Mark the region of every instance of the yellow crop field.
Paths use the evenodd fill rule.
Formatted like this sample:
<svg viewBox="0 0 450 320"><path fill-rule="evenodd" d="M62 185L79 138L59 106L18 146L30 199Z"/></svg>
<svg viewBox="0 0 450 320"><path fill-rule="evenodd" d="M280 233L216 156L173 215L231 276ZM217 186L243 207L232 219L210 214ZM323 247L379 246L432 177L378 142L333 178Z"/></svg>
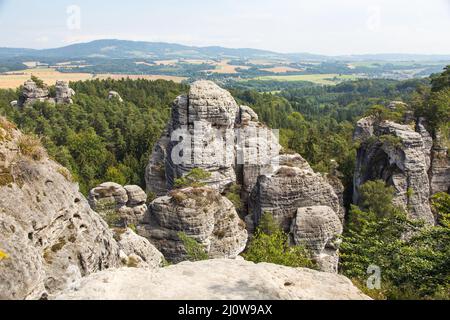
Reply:
<svg viewBox="0 0 450 320"><path fill-rule="evenodd" d="M187 78L182 77L161 75L140 75L118 74L99 74L95 75L88 73L63 73L51 68L36 68L11 72L0 74L0 89L13 89L18 87L21 85L33 75L43 80L47 85L54 85L57 80L72 81L79 81L95 79L104 79L108 78L117 79L125 78L136 79L158 80L159 79L177 82L178 84Z"/></svg>

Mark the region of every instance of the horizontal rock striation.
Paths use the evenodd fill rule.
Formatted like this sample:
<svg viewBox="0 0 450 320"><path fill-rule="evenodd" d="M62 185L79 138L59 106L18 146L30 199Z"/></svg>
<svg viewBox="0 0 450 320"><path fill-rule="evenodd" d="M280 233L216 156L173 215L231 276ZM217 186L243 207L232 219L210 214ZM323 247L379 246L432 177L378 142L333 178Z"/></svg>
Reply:
<svg viewBox="0 0 450 320"><path fill-rule="evenodd" d="M357 162L354 177L354 202L359 203L358 187L367 181L380 179L393 186L396 192L395 203L405 208L412 219L420 219L430 224L434 224L434 218L430 206L429 198L433 192L429 182L434 179L428 175L429 171L433 172L431 157L432 140L424 126L420 123L414 128L409 125L400 124L390 121L377 121L373 118L369 117L359 120L354 137L361 145L357 153Z"/></svg>
<svg viewBox="0 0 450 320"><path fill-rule="evenodd" d="M188 236L198 241L212 258L234 258L245 249L247 241L247 233L245 229L245 224L239 217L232 203L213 189L207 188L189 188L180 190L175 190L168 196L158 198L151 203L145 222L138 227L138 233L151 241L164 255L169 261L178 262L189 258L183 244L179 238L178 233L183 232Z"/></svg>
<svg viewBox="0 0 450 320"><path fill-rule="evenodd" d="M88 202L78 190L78 185L72 181L69 171L48 158L41 146L35 145L32 153L24 153L18 144L33 143L4 119L0 118L0 249L7 257L0 260L0 299L35 299L44 298L76 284L85 276L108 268L125 266L122 258L133 259L139 256L146 267L151 267L162 263L162 256L147 240L136 235L132 237L128 234L118 242L115 235L99 215L90 208ZM140 243L146 242L146 251L135 245L138 236Z"/></svg>

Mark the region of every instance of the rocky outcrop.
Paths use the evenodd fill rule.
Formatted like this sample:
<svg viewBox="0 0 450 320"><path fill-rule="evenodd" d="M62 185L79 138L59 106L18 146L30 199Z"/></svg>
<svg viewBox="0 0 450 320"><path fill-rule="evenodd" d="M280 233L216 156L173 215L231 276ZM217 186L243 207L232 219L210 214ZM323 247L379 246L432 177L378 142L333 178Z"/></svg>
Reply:
<svg viewBox="0 0 450 320"><path fill-rule="evenodd" d="M50 97L48 86L44 84L42 86L38 86L33 80L27 80L24 84L22 92L16 105L20 107L23 107L31 105L36 102L46 102L60 104L72 104L73 102L71 98L75 93L75 91L69 87L68 83L64 81L57 81L55 86L56 96L54 97Z"/></svg>
<svg viewBox="0 0 450 320"><path fill-rule="evenodd" d="M326 206L314 206L310 207L299 208L295 218L291 226L291 232L294 244L299 245L305 245L307 249L311 252L313 260L318 264L320 270L328 272L337 273L337 269L339 260L338 249L341 242L339 238L343 231L343 227L341 222L334 210Z"/></svg>
<svg viewBox="0 0 450 320"><path fill-rule="evenodd" d="M441 192L445 192L450 193L450 160L447 147L442 141L441 134L438 132L432 148L430 157L431 161L429 172L430 182L431 194L435 194Z"/></svg>
<svg viewBox="0 0 450 320"><path fill-rule="evenodd" d="M56 81L55 89L56 91L56 95L55 100L56 104L71 104L73 103L72 96L76 94L74 90L70 88L68 83L64 81Z"/></svg>
<svg viewBox="0 0 450 320"><path fill-rule="evenodd" d="M78 185L71 181L70 173L66 169L49 159L36 141L29 137L23 135L4 119L0 118L0 249L8 256L0 261L0 299L34 299L54 295L59 291L73 286L84 276L109 268L123 266L122 257L132 258L135 254L147 263L147 267L154 266L158 256L156 249L150 252L151 244L145 239L139 237L141 243L146 242L146 251L135 245L137 235L126 237L117 242L113 233L99 215L90 208L87 201L78 190ZM26 143L27 149L21 149Z"/></svg>
<svg viewBox="0 0 450 320"><path fill-rule="evenodd" d="M292 268L265 263L257 264L240 260L210 260L192 263L188 262L152 271L123 269L101 272L84 279L79 286L60 295L56 299L73 300L220 300L370 300L367 296L362 293L346 278L339 275L300 268Z"/></svg>
<svg viewBox="0 0 450 320"><path fill-rule="evenodd" d="M18 106L21 107L25 106L30 105L36 102L43 102L48 101L49 97L49 93L48 86L44 85L40 87L32 80L27 80L23 86L22 92L19 98L18 102Z"/></svg>
<svg viewBox="0 0 450 320"><path fill-rule="evenodd" d="M123 187L116 183L110 182L106 182L91 190L89 194L89 203L92 209L104 216L109 215L117 215L118 220L112 223L118 223L118 226L136 225L142 222L147 208L146 199L147 201L147 195L139 186L133 185Z"/></svg>
<svg viewBox="0 0 450 320"><path fill-rule="evenodd" d="M115 239L117 240L120 250L120 258L122 263L129 267L145 268L150 269L161 267L164 260L162 253L157 250L148 240L138 235L130 229L115 229Z"/></svg>
<svg viewBox="0 0 450 320"><path fill-rule="evenodd" d="M108 99L110 100L115 99L120 102L123 102L123 100L119 93L115 91L110 91L108 94Z"/></svg>
<svg viewBox="0 0 450 320"><path fill-rule="evenodd" d="M264 212L270 212L279 222L288 233L299 209L310 206L329 206L342 223L344 219L343 198L343 188L337 177L333 182L334 189L325 178L314 172L306 161L298 154L280 154L281 149L276 134L259 122L258 115L248 106L238 106L231 94L209 81L198 81L193 84L188 95L178 97L174 102L172 108L172 117L163 136L156 145L146 171L147 189L159 196L164 196L173 188L175 179L185 175L193 168L200 168L211 173L211 177L203 182L219 192L224 192L230 184L238 183L241 187L241 196L244 207L241 211L245 214L249 213L245 219L250 236ZM167 203L172 203L169 197L158 199L166 204L163 210L157 209L158 201L152 209L158 217L160 211L166 212L172 211L171 215L177 216L179 208L167 210ZM158 232L159 241L173 241L177 237L167 232ZM182 162L176 162L180 155L180 139L183 143ZM180 249L174 249L166 254L177 256ZM205 221L196 223L204 228L211 223ZM183 228L178 220L177 230ZM337 270L336 265L326 270ZM153 227L161 227L157 223L153 223ZM186 227L191 228L188 220ZM155 239L155 231L151 238ZM168 218L163 218L164 224Z"/></svg>
<svg viewBox="0 0 450 320"><path fill-rule="evenodd" d="M423 126L419 123L416 129L409 125L404 125L389 121L376 121L372 116L360 120L357 124L354 138L361 143L357 153L357 161L354 179L354 203L359 203L359 196L358 187L367 181L380 179L393 186L396 192L395 203L405 208L412 219L421 219L430 224L434 224L434 218L429 204L430 192L430 178L428 174L431 163L429 156L431 152L432 141Z"/></svg>
<svg viewBox="0 0 450 320"><path fill-rule="evenodd" d="M188 259L186 250L178 235L179 232L183 232L188 236L198 241L205 249L211 258L234 258L245 249L247 241L247 233L245 229L245 224L239 217L232 203L226 198L221 196L216 190L208 188L188 188L172 191L170 195L158 198L151 203L145 223L138 227L138 233L151 241L164 255L169 261L176 262Z"/></svg>

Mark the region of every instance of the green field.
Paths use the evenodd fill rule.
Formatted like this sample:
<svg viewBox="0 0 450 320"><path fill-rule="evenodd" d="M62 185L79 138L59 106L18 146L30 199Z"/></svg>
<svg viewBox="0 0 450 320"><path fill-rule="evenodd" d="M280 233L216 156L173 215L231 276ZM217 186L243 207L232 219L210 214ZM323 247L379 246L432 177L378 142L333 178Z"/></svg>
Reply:
<svg viewBox="0 0 450 320"><path fill-rule="evenodd" d="M287 81L307 81L312 82L317 84L328 85L334 85L341 82L348 80L356 80L358 76L354 75L350 75L328 74L312 74L308 75L299 75L267 76L263 76L254 78L251 80L264 80Z"/></svg>

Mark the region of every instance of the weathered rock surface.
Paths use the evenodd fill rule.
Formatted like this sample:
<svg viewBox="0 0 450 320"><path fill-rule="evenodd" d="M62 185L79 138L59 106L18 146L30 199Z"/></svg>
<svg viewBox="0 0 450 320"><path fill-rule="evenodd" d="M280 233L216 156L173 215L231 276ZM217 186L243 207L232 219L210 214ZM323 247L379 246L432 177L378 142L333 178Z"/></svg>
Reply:
<svg viewBox="0 0 450 320"><path fill-rule="evenodd" d="M49 91L46 85L44 85L41 89L34 81L30 80L27 80L24 84L22 92L20 98L19 96L18 106L21 106L19 107L30 105L36 102L43 102L49 99Z"/></svg>
<svg viewBox="0 0 450 320"><path fill-rule="evenodd" d="M73 102L71 97L76 94L74 90L70 88L68 83L64 81L56 81L55 90L56 88L56 93L55 102L58 104L72 104Z"/></svg>
<svg viewBox="0 0 450 320"><path fill-rule="evenodd" d="M136 225L142 222L147 208L146 199L147 201L147 195L139 186L133 185L124 187L116 183L110 182L106 182L92 189L89 194L89 203L92 209L98 212L102 215L111 215L112 213L116 213L120 221L117 222L119 226Z"/></svg>
<svg viewBox="0 0 450 320"><path fill-rule="evenodd" d="M174 180L186 174L194 168L200 168L211 173L211 177L204 182L222 192L231 184L237 181L236 171L237 157L237 139L234 129L243 125L256 124L258 120L258 116L251 108L244 106L239 107L229 92L219 87L211 81L197 81L192 85L188 95L178 97L174 102L172 108L172 117L166 131L154 149L153 154L146 171L147 190L159 195L163 195L173 187ZM192 155L179 161L175 161L173 155L178 153L179 138L182 134L180 130L184 130L191 135L183 139L189 139L185 146L185 152Z"/></svg>
<svg viewBox="0 0 450 320"><path fill-rule="evenodd" d="M339 237L343 231L343 227L339 218L335 211L329 207L324 206L309 207L299 208L291 227L291 232L294 244L306 246L312 254L312 258L316 261L321 271L337 273L339 258L338 251L340 243Z"/></svg>
<svg viewBox="0 0 450 320"><path fill-rule="evenodd" d="M119 102L123 102L123 100L121 96L118 92L114 91L110 91L108 94L108 99L110 100L115 99L119 101Z"/></svg>
<svg viewBox="0 0 450 320"><path fill-rule="evenodd" d="M450 157L449 159L448 149L442 141L441 133L438 133L433 146L431 150L431 167L429 171L430 182L431 194L435 194L439 192L446 192L450 193Z"/></svg>
<svg viewBox="0 0 450 320"><path fill-rule="evenodd" d="M337 274L326 273L300 268L292 268L265 263L257 264L241 260L211 260L194 263L186 262L152 271L126 269L110 270L95 274L82 280L81 285L74 290L66 291L56 299L81 300L133 300L254 300L370 300L367 296L362 293L346 278Z"/></svg>
<svg viewBox="0 0 450 320"><path fill-rule="evenodd" d="M211 178L205 181L210 187L222 192L232 183L241 184L241 197L244 204L243 213L249 213L245 219L250 235L258 223L261 216L264 212L272 213L288 233L291 229L291 225L299 208L310 206L330 206L342 222L344 218L343 199L343 185L338 181L333 180L333 188L325 178L314 172L306 161L299 154L279 155L281 147L275 134L258 121L258 115L248 106L238 106L231 94L209 81L198 81L193 84L188 95L178 97L173 104L171 120L164 134L155 147L146 172L147 189L159 196L163 196L173 188L175 179L184 175L194 168L200 168L211 173ZM197 139L189 140L187 152L193 150L194 155L188 157L188 163L175 164L174 157L179 152L178 147L179 130L184 128ZM176 244L176 237L173 232L153 231L152 242L158 236L161 243L168 242ZM156 209L156 203L152 210L156 212L157 217L161 212L172 211L171 215L175 216L179 215L179 209ZM178 245L164 254L171 256L178 256L180 249ZM148 229L161 227L158 223L152 223ZM196 224L205 226L211 224L205 220ZM177 221L176 231L182 229L181 221ZM185 221L186 227L191 228L192 221ZM168 245L157 245L161 250ZM183 136L184 142L192 137ZM225 140L227 143L226 148L222 147ZM171 201L166 197L163 203ZM166 222L168 218L164 218L162 222ZM201 241L206 237L202 234Z"/></svg>
<svg viewBox="0 0 450 320"><path fill-rule="evenodd" d="M161 267L164 260L162 253L157 250L148 240L138 235L133 231L129 229L123 230L116 230L115 238L117 241L121 251L120 254L121 259L124 264L130 267L149 268L151 269Z"/></svg>
<svg viewBox="0 0 450 320"><path fill-rule="evenodd" d="M377 121L370 117L358 121L354 139L362 142L357 154L357 161L354 178L354 202L358 204L359 198L358 187L367 181L381 179L394 187L396 191L395 202L407 209L412 219L423 219L426 223L434 224L434 218L429 204L430 191L430 180L428 173L431 162L429 158L430 148L429 136L425 135L424 128L419 125L417 133L411 126L399 124L391 121Z"/></svg>
<svg viewBox="0 0 450 320"><path fill-rule="evenodd" d="M19 99L15 105L22 107L31 105L36 102L47 102L59 104L72 104L73 102L71 98L75 93L75 91L69 87L68 83L64 81L56 81L55 89L56 93L56 97L50 97L48 86L44 84L41 88L32 80L27 80L24 84L23 89L21 95Z"/></svg>
<svg viewBox="0 0 450 320"><path fill-rule="evenodd" d="M215 190L208 188L189 188L185 189L172 191L170 196L158 198L151 203L145 223L138 227L138 233L151 241L164 255L170 261L177 262L187 260L186 251L178 236L180 231L195 239L204 246L210 257L215 258L234 258L245 249L247 241L247 233L244 222L240 219L233 205L227 198L223 197Z"/></svg>
<svg viewBox="0 0 450 320"><path fill-rule="evenodd" d="M146 251L135 245L137 234L131 240L123 239L118 244L112 232L98 214L91 210L86 200L78 190L78 185L72 182L67 170L49 159L41 149L35 156L22 154L18 146L18 140L25 141L23 135L1 117L0 119L0 250L7 254L7 258L0 261L0 299L33 299L55 294L60 290L73 286L84 276L107 268L124 266L120 258L135 255L143 257L149 267L155 265L150 258L155 253L155 259L159 259L156 249L149 251L151 244L145 239L141 238L140 242L146 241Z"/></svg>

